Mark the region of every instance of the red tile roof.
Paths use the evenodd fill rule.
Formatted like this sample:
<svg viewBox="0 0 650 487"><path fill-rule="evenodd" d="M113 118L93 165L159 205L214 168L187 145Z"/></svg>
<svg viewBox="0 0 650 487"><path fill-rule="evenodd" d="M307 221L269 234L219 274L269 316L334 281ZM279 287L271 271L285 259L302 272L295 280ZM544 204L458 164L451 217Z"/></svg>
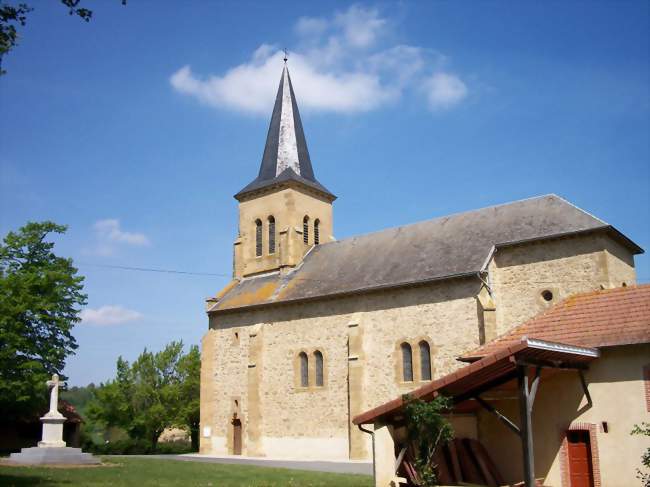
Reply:
<svg viewBox="0 0 650 487"><path fill-rule="evenodd" d="M520 342L525 337L551 341L586 347L598 347L645 343L650 343L650 284L597 291L574 295L552 307L542 314L515 328L498 338L462 356L460 360L469 361L489 355L503 348Z"/></svg>

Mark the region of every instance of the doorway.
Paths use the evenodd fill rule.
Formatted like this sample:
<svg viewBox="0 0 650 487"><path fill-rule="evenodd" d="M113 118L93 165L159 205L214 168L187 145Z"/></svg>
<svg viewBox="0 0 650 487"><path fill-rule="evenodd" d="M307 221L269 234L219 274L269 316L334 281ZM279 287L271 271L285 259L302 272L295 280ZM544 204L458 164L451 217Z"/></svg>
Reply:
<svg viewBox="0 0 650 487"><path fill-rule="evenodd" d="M570 487L594 487L593 470L590 437L589 431L585 430L571 430L567 432L568 455L569 463Z"/></svg>
<svg viewBox="0 0 650 487"><path fill-rule="evenodd" d="M233 418L232 422L233 428L233 455L242 455L242 426L241 421L237 418Z"/></svg>

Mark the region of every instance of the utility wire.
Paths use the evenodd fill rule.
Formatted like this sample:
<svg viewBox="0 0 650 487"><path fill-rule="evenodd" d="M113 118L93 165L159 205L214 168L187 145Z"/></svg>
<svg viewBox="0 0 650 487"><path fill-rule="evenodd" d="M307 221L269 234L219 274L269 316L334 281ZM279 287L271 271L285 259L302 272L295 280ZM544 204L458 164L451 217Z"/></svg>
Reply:
<svg viewBox="0 0 650 487"><path fill-rule="evenodd" d="M218 273L208 273L185 271L165 269L155 268L136 267L116 265L101 264L81 263L77 262L76 265L83 266L132 271L189 275L200 276L223 277L232 277L232 274ZM559 280L543 281L521 280L518 282L523 282L537 284L549 284L563 282L592 282L588 280ZM292 278L298 281L304 281L327 282L335 281L335 279L311 278L301 277ZM650 281L650 277L637 277L635 281L640 282Z"/></svg>
<svg viewBox="0 0 650 487"><path fill-rule="evenodd" d="M231 277L231 274L209 273L195 272L164 269L137 267L114 265L100 264L80 263L76 263L77 265L82 266L124 270L133 271L178 274L188 275L205 276L227 277Z"/></svg>

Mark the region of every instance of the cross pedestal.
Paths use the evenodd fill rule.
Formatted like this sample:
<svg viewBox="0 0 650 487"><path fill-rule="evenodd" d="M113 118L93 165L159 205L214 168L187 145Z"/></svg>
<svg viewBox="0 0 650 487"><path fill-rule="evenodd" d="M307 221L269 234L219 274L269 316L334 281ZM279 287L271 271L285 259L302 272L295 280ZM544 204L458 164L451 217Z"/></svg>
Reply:
<svg viewBox="0 0 650 487"><path fill-rule="evenodd" d="M98 459L87 453L83 453L81 449L67 447L63 437L63 426L66 419L58 410L58 396L59 378L55 373L47 384L51 388L50 399L50 410L41 419L43 426L42 441L38 442L38 447L23 448L20 453L12 453L8 461L23 464L66 464L70 465L85 464L97 464L101 463Z"/></svg>

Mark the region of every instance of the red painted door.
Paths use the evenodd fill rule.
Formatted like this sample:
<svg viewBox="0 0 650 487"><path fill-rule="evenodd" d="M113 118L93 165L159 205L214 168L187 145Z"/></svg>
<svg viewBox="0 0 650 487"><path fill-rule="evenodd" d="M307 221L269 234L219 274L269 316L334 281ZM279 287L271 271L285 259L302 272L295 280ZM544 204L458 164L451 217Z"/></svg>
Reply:
<svg viewBox="0 0 650 487"><path fill-rule="evenodd" d="M582 430L573 430L567 432L568 451L569 462L570 482L570 487L594 487L593 476L593 468L591 458L590 437L588 431Z"/></svg>

